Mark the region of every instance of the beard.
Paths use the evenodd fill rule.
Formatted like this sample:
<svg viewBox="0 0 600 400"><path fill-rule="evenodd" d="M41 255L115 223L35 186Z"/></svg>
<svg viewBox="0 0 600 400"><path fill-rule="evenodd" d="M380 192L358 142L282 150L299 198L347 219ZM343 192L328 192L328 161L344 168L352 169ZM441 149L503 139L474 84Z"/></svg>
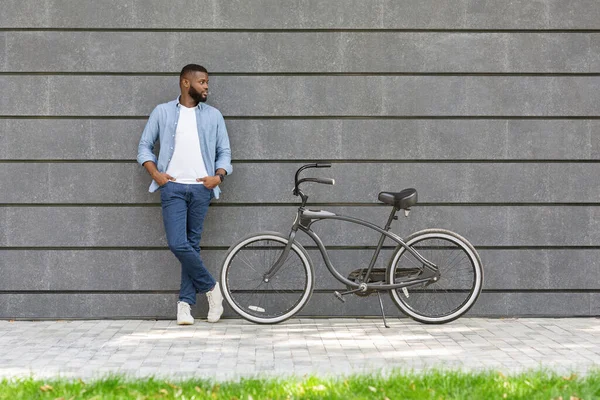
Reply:
<svg viewBox="0 0 600 400"><path fill-rule="evenodd" d="M196 90L194 87L190 86L188 93L193 100L199 103L200 102L206 102L207 100L207 95L204 95Z"/></svg>

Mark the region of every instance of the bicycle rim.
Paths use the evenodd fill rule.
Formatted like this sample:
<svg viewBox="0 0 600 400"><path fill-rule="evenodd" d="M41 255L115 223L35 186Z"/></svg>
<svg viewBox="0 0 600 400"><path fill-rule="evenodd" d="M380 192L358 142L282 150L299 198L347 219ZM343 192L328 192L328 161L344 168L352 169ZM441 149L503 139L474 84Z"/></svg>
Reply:
<svg viewBox="0 0 600 400"><path fill-rule="evenodd" d="M287 258L277 273L265 283L264 274L274 265L286 246L288 239L277 235L267 235L263 234L244 239L232 249L226 258L221 279L226 299L232 308L242 317L256 323L277 323L289 318L298 312L308 301L312 292L314 278L313 271L306 253L297 244L293 245Z"/></svg>
<svg viewBox="0 0 600 400"><path fill-rule="evenodd" d="M483 273L479 259L471 245L459 236L451 232L440 230L433 230L428 232L418 233L407 239L407 243L426 259L438 266L441 276L437 282L409 286L404 289L398 289L391 291L392 297L397 306L409 316L418 321L426 323L442 323L449 322L463 315L474 303L482 289ZM402 247L393 259L388 274L388 278L396 283L417 277L424 265Z"/></svg>

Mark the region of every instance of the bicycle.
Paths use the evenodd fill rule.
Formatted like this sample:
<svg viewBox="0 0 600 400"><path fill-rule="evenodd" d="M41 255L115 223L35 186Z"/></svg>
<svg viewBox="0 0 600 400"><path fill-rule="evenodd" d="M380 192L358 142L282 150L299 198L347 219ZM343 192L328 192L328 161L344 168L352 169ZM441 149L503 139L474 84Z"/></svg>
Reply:
<svg viewBox="0 0 600 400"><path fill-rule="evenodd" d="M299 230L307 234L315 243L329 272L348 289L344 292L334 291L335 296L344 303L346 295L366 296L377 293L384 323L388 328L380 292L389 291L396 306L406 315L419 322L433 324L450 322L460 317L472 307L481 292L483 281L483 267L479 256L472 244L456 233L442 229L427 229L412 234L404 239L390 231L392 221L397 220L397 212L403 209L406 217L417 202L418 195L415 189L411 188L396 192L380 192L378 200L393 207L384 229L368 221L323 210L311 210L306 208L308 196L300 189L301 185L308 182L332 185L336 182L328 178L299 178L301 172L309 168L327 168L332 166L328 163L314 163L302 166L296 172L293 194L302 200L289 234L285 235L277 232L259 232L245 237L230 247L225 257L221 272L220 281L224 297L233 310L246 320L261 324L274 324L288 319L300 311L309 301L313 291L315 281L314 266L306 250L295 238ZM374 253L368 267L355 269L346 278L334 268L322 240L311 228L312 223L326 220L340 220L364 226L381 234ZM373 268L387 237L397 243L386 268Z"/></svg>

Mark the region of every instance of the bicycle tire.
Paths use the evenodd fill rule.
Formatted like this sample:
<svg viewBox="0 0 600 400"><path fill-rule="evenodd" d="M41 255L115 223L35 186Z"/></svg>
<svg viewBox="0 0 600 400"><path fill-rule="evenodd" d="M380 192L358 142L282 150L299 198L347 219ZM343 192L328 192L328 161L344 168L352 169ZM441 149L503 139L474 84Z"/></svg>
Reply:
<svg viewBox="0 0 600 400"><path fill-rule="evenodd" d="M223 263L220 280L225 300L236 313L248 321L260 324L273 324L285 321L300 311L310 299L313 290L315 277L313 265L305 249L297 242L293 243L288 257L278 272L266 283L263 276L275 262L289 241L288 237L276 232L261 232L249 235L230 247Z"/></svg>
<svg viewBox="0 0 600 400"><path fill-rule="evenodd" d="M441 274L440 279L436 282L411 286L404 289L391 290L390 294L395 304L404 314L417 321L428 324L440 324L450 322L464 315L474 304L481 292L483 284L483 269L480 257L474 247L463 237L453 232L442 229L429 229L414 233L405 240L406 245L412 246L424 257L438 266ZM421 266L419 261L400 244L395 251L388 266L386 274L389 283L399 282L418 275L418 271ZM440 311L445 304L449 305L451 309L447 311ZM450 302L458 304L454 307Z"/></svg>

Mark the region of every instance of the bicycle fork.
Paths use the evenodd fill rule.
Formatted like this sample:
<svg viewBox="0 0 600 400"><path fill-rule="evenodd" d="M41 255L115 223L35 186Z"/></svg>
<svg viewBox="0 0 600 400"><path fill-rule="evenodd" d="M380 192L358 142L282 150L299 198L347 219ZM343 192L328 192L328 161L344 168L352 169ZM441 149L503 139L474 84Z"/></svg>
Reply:
<svg viewBox="0 0 600 400"><path fill-rule="evenodd" d="M277 273L286 260L288 256L292 246L293 245L297 230L295 227L291 230L288 242L285 247L283 251L277 260L272 267L263 276L263 280L265 283L269 282L272 277Z"/></svg>

